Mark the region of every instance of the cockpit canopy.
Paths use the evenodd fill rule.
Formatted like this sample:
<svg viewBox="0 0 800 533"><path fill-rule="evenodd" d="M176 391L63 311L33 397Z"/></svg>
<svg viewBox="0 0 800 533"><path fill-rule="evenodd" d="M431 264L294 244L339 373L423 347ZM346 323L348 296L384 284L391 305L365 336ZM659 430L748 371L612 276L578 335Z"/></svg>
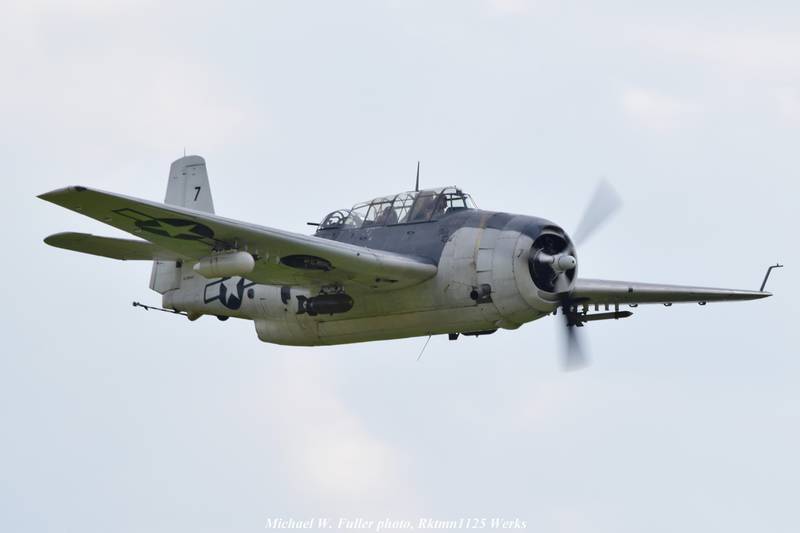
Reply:
<svg viewBox="0 0 800 533"><path fill-rule="evenodd" d="M320 230L346 227L355 229L364 227L414 223L430 221L457 210L474 209L475 205L470 196L464 193L455 186L419 191L406 192L391 196L377 198L370 201L357 204L351 209L337 210L327 215L319 226Z"/></svg>

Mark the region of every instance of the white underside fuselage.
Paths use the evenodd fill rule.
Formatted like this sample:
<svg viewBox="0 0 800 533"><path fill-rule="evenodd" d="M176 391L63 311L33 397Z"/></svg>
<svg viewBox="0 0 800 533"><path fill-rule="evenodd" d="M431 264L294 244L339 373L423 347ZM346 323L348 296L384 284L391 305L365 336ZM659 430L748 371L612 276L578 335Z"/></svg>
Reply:
<svg viewBox="0 0 800 533"><path fill-rule="evenodd" d="M413 286L394 290L378 290L356 286L343 288L353 299L353 309L342 313L313 316L303 311L300 299L318 295L321 287L288 287L254 284L240 278L205 279L185 264L182 269L180 287L164 294L164 306L198 316L203 314L234 317L253 320L260 340L279 344L313 346L450 333L484 332L501 328L512 329L551 313L558 303L553 296L538 290L531 280L528 269L528 256L533 239L516 231L466 226L455 231L444 245L435 277ZM489 289L475 299L475 290Z"/></svg>

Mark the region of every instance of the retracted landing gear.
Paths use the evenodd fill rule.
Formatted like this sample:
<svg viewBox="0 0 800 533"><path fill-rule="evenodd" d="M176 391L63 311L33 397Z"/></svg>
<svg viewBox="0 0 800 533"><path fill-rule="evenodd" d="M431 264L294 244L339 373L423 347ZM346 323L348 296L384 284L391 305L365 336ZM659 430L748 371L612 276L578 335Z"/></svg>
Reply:
<svg viewBox="0 0 800 533"><path fill-rule="evenodd" d="M479 337L479 336L488 335L495 333L498 329L494 329L490 330L474 331L469 332L457 333L448 333L448 340L454 341L458 339L459 335Z"/></svg>

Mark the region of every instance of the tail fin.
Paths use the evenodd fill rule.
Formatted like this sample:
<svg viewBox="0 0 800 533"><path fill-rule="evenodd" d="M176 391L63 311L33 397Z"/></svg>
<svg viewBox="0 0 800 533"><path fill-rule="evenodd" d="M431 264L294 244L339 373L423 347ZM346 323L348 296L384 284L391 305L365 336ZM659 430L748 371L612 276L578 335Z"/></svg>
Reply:
<svg viewBox="0 0 800 533"><path fill-rule="evenodd" d="M166 204L175 205L213 214L214 210L205 160L199 156L193 155L183 157L171 163L165 200ZM162 294L180 287L181 273L180 263L169 261L154 261L150 282L150 289Z"/></svg>
<svg viewBox="0 0 800 533"><path fill-rule="evenodd" d="M214 211L205 160L199 156L194 155L181 158L173 162L170 169L167 191L165 200L166 204L175 205L209 213L213 213Z"/></svg>

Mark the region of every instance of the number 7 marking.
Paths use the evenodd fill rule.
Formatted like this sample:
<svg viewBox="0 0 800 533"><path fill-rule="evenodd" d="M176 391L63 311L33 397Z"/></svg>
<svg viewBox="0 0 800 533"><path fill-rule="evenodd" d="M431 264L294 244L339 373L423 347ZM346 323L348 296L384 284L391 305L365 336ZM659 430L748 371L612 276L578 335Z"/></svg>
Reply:
<svg viewBox="0 0 800 533"><path fill-rule="evenodd" d="M196 202L202 187L198 186L194 187L194 188L196 192L194 197L194 201Z"/></svg>

